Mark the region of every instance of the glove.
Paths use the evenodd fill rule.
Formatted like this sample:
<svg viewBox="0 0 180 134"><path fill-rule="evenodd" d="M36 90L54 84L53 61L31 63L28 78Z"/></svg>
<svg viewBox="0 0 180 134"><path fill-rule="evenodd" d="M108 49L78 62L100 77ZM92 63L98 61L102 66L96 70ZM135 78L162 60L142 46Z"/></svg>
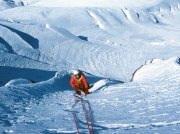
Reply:
<svg viewBox="0 0 180 134"><path fill-rule="evenodd" d="M90 94L89 90L86 94L85 92L85 95Z"/></svg>

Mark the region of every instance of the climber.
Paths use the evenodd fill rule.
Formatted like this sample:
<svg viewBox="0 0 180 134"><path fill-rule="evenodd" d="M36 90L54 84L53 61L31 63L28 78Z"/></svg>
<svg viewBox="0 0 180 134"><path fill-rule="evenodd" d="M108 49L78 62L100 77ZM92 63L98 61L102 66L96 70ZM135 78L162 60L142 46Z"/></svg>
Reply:
<svg viewBox="0 0 180 134"><path fill-rule="evenodd" d="M85 95L90 94L90 92L88 91L91 87L88 83L86 78L84 74L79 70L73 70L73 73L71 77L70 82L71 85L75 90L78 95L81 95L81 91L85 93Z"/></svg>

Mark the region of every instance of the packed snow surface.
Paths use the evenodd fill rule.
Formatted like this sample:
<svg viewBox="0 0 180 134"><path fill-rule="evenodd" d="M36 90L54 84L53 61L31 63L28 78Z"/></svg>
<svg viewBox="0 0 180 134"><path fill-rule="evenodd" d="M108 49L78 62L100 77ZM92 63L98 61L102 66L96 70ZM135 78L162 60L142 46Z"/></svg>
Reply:
<svg viewBox="0 0 180 134"><path fill-rule="evenodd" d="M0 133L8 134L12 133L17 134L37 134L42 133L46 134L77 133L77 131L72 114L74 112L81 133L88 133L88 128L83 111L81 103L73 96L74 92L69 83L72 70L77 69L83 70L90 84L94 85L90 90L91 94L82 97L87 111L89 103L92 110L92 120L95 133L101 133L105 134L116 133L137 133L141 134L164 133L179 133L180 129L180 107L179 103L180 93L180 37L180 28L179 24L180 16L180 0L119 0L101 0L97 1L93 0L54 0L53 2L49 0L0 0L0 101Z"/></svg>
<svg viewBox="0 0 180 134"><path fill-rule="evenodd" d="M128 7L132 7L132 6L136 7L147 5L155 4L156 1L156 3L163 0L150 0L152 1L146 0L136 0L132 1L122 0L82 0L84 1L78 0L54 0L54 2L53 2L50 0L44 0L39 2L38 2L32 5L38 6L55 7L75 7L73 6L80 7L126 7L124 6Z"/></svg>

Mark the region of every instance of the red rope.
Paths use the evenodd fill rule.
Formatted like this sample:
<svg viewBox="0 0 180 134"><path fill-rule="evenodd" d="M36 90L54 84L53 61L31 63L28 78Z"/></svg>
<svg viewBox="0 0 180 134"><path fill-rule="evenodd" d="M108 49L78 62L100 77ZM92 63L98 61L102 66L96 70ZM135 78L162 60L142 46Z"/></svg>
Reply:
<svg viewBox="0 0 180 134"><path fill-rule="evenodd" d="M92 113L91 107L89 103L88 102L89 111L90 123L91 121L92 134L94 134L94 130L93 126L91 113Z"/></svg>
<svg viewBox="0 0 180 134"><path fill-rule="evenodd" d="M88 109L89 107L88 114L90 115L88 115L87 114L84 103L83 102L82 96L78 96L78 97L81 101L82 106L85 117L87 122L89 133L90 134L94 134L94 132L92 120L92 114L91 116L92 110L89 103L88 104ZM77 122L74 112L72 112L73 118L74 118L74 122L75 122L78 133L79 134L80 134L80 133ZM88 116L89 116L89 120L88 117ZM90 120L90 124L89 122Z"/></svg>
<svg viewBox="0 0 180 134"><path fill-rule="evenodd" d="M80 134L80 133L76 119L74 112L72 112L73 118L74 118L74 122L75 122L78 134Z"/></svg>
<svg viewBox="0 0 180 134"><path fill-rule="evenodd" d="M87 122L89 133L90 134L91 134L91 131L90 126L88 120L87 115L85 111L85 105L84 107L82 97L81 95L81 100L82 106L85 116Z"/></svg>

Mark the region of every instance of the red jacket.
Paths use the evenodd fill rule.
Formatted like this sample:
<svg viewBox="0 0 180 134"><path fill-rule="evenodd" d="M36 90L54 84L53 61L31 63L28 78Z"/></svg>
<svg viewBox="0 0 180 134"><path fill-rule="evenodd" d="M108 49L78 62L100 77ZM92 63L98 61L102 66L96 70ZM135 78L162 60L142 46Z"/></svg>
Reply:
<svg viewBox="0 0 180 134"><path fill-rule="evenodd" d="M82 91L86 94L88 94L89 85L85 76L82 74L80 78L78 80L73 74L70 80L70 83L73 88L77 91Z"/></svg>

